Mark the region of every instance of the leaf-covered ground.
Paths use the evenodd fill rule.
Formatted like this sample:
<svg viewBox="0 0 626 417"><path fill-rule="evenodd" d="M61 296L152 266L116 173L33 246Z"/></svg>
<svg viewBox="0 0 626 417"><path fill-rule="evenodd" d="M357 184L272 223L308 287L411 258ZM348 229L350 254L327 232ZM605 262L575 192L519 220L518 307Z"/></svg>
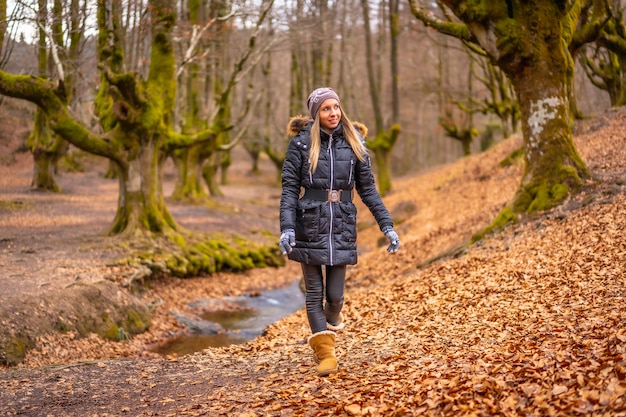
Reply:
<svg viewBox="0 0 626 417"><path fill-rule="evenodd" d="M576 145L595 176L583 192L552 211L530 218L459 253L438 259L438 255L466 241L475 232L487 224L512 195L521 178L521 163L503 166L499 163L521 145L520 138L510 138L489 151L422 174L394 180L394 192L384 199L394 215L402 242L400 253L390 256L377 243L381 233L374 227L365 228L358 235L362 252L358 266L349 269L345 311L347 326L338 336L339 372L326 378L317 378L311 352L305 340L309 333L303 310L268 327L266 334L246 344L212 349L177 358L156 358L145 353L145 347L173 325L166 310L180 308L185 300L285 283L298 276L297 265L239 275L220 274L213 277L154 283L153 290L163 301L150 332L125 342L104 342L96 338L76 339L70 335L44 338L22 367L0 372L0 410L4 415L61 416L148 416L159 415L318 416L329 415L414 416L475 416L486 415L519 416L626 416L626 124L626 108L576 124ZM363 208L359 218L363 228L372 222Z"/></svg>

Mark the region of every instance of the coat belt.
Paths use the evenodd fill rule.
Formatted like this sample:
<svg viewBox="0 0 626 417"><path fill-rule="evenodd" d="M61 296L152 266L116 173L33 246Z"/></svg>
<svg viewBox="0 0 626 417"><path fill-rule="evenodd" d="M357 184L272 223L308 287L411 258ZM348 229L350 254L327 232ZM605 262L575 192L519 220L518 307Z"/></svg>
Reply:
<svg viewBox="0 0 626 417"><path fill-rule="evenodd" d="M301 197L304 198L314 200L332 202L352 202L352 190L341 190L305 189L304 195Z"/></svg>

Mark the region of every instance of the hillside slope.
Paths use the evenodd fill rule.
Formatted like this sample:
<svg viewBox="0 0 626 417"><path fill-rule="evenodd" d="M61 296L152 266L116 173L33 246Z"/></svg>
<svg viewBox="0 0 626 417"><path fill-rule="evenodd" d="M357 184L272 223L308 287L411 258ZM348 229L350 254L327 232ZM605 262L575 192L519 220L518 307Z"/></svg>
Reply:
<svg viewBox="0 0 626 417"><path fill-rule="evenodd" d="M345 311L348 327L338 335L339 372L324 379L317 378L311 351L305 342L308 332L304 310L268 327L267 334L246 344L212 349L175 359L139 358L141 339L126 343L126 350L93 340L50 340L25 366L55 363L55 350L89 351L89 342L99 354L99 362L6 371L0 375L0 402L7 411L31 410L32 415L168 415L378 415L626 415L626 109L619 109L576 125L576 144L595 177L584 191L554 210L528 219L480 242L455 258L443 258L420 269L415 266L470 237L472 233L486 225L513 194L521 176L521 165L501 167L499 163L522 143L512 138L487 152L418 176L397 179L386 203L401 221L397 226L403 244L398 255L389 255L375 244L381 233L374 226L361 231L359 240L362 252L358 266L350 268ZM201 291L202 279L175 283L190 292ZM274 276L298 273L292 263L283 269L268 271ZM170 286L155 287L168 306ZM131 360L103 360L121 353L136 356ZM372 223L362 208L359 223Z"/></svg>

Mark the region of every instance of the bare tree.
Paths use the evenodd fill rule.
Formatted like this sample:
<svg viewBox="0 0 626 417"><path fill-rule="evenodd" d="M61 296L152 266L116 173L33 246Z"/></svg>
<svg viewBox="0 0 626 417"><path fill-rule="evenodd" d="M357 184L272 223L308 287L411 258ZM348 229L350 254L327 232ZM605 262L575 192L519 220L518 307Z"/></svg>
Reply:
<svg viewBox="0 0 626 417"><path fill-rule="evenodd" d="M189 17L192 36L182 55L184 68L180 70L184 111L181 118L183 132L192 133L202 129L208 124L233 127L221 130L210 140L173 153L179 175L173 197L177 199L203 200L207 198L205 186L213 197L223 195L219 184L227 181L227 169L230 162L230 150L246 132L250 119L253 96L245 93L239 107L234 105L237 93L237 87L255 67L264 54L272 46L272 40L266 38L264 43L258 41L263 34L265 22L273 4L272 0L261 3L257 16L250 10L238 10L231 8L228 3L218 2L191 4ZM234 34L232 19L240 19L243 27ZM251 28L247 28L248 22L253 22ZM203 34L207 34L208 38L202 39Z"/></svg>
<svg viewBox="0 0 626 417"><path fill-rule="evenodd" d="M588 45L580 58L582 65L592 83L598 88L607 92L610 100L611 106L618 107L626 104L626 25L624 21L624 7L621 1L614 0L608 3L606 8L601 9L606 12L606 24L598 25L600 29L593 45ZM600 21L600 19L592 14L587 18L589 22Z"/></svg>
<svg viewBox="0 0 626 417"><path fill-rule="evenodd" d="M209 122L208 118L207 97L203 96L207 89L205 84L210 77L202 75L209 71L209 66L205 56L212 52L210 43L213 36L218 36L219 29L213 31L211 27L220 25L218 20L222 18L226 19L233 15L221 16L208 16L210 3L197 0L190 0L187 5L186 13L182 14L178 27L182 60L177 70L178 82L178 104L175 116L182 132L186 134L193 134L206 128ZM202 173L202 166L215 150L217 139L216 134L210 141L190 146L173 150L170 154L175 164L177 177L172 196L173 200L202 201L207 198Z"/></svg>
<svg viewBox="0 0 626 417"><path fill-rule="evenodd" d="M475 126L473 120L473 114L477 111L472 104L471 100L465 101L451 97L451 94L446 94L444 109L444 114L440 116L439 123L443 128L449 138L459 141L462 147L464 156L471 155L471 145L474 139L478 134L478 130ZM468 69L467 84L467 97L473 97L473 61L470 59L470 65Z"/></svg>
<svg viewBox="0 0 626 417"><path fill-rule="evenodd" d="M65 37L63 26L65 16L64 3L60 0L54 0L52 12L48 12L46 1L40 0L37 21L39 35L38 50L39 76L58 80L59 86L60 98L67 105L71 104L74 93L75 72L72 67L77 59L83 39L84 29L81 25L79 1L75 0L70 2L68 12L68 33ZM56 165L58 161L67 151L69 146L68 142L54 132L49 126L48 116L40 106L36 111L34 127L32 132L28 139L28 144L34 159L34 168L31 186L38 190L59 191L60 189L55 179Z"/></svg>
<svg viewBox="0 0 626 417"><path fill-rule="evenodd" d="M510 81L500 69L496 67L479 52L462 43L461 53L467 57L467 64L466 81L457 90L451 87L442 89L444 103L439 123L443 128L447 136L461 143L464 155L471 155L471 145L476 137L481 133L473 116L478 114L489 115L495 115L500 121L499 129L505 138L517 130L517 125L519 118L519 107ZM491 136L495 133L493 124L487 124L484 135ZM450 66L459 64L447 59L442 65ZM478 86L474 85L477 80Z"/></svg>

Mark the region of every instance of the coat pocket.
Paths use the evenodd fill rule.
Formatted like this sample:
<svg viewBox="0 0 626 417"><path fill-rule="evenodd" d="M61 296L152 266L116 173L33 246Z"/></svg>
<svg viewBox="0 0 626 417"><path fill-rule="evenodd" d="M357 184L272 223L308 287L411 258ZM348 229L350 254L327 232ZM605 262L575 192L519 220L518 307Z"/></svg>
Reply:
<svg viewBox="0 0 626 417"><path fill-rule="evenodd" d="M319 202L311 203L306 203L301 200L296 212L296 240L307 241L312 241L317 239L319 235L320 217L320 206Z"/></svg>
<svg viewBox="0 0 626 417"><path fill-rule="evenodd" d="M342 240L349 242L356 242L356 226L357 210L355 205L351 203L342 203L338 205L341 211L342 229Z"/></svg>

